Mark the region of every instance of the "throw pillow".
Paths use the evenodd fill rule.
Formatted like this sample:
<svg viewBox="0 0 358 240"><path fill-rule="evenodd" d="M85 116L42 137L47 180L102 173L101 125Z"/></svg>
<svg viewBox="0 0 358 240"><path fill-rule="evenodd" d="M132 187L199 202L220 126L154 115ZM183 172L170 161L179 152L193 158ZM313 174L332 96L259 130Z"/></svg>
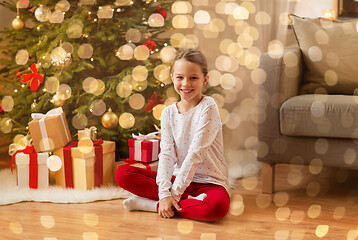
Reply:
<svg viewBox="0 0 358 240"><path fill-rule="evenodd" d="M291 20L296 38L303 54L303 58L305 67L303 84L301 90L301 94L319 93L342 94L358 94L358 20L340 21L321 18L313 19L299 17L291 14L289 16Z"/></svg>

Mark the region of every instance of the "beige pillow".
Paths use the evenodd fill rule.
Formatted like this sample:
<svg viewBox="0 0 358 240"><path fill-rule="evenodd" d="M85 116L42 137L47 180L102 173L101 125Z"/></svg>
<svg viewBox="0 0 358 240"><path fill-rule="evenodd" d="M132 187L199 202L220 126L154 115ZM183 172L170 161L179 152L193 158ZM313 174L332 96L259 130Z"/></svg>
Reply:
<svg viewBox="0 0 358 240"><path fill-rule="evenodd" d="M306 18L302 18L294 15L290 15L293 25L295 35L302 52L305 65L304 80L301 90L301 94L314 93L351 94L358 94L358 20L342 21L331 20L320 18L314 19Z"/></svg>

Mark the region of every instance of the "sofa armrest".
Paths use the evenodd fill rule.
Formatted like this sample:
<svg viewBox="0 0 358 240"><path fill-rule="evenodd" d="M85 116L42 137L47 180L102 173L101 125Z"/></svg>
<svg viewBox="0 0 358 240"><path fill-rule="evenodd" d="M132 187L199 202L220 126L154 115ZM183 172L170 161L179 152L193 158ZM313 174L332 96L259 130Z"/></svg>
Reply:
<svg viewBox="0 0 358 240"><path fill-rule="evenodd" d="M268 53L261 54L260 63L260 68L266 72L266 80L263 84L259 85L259 90L263 90L267 92L271 97L278 95L277 101L271 98L271 103L277 107L281 106L283 102L292 97L297 96L299 92L299 88L302 80L303 64L302 56L300 48L297 46L290 46L284 50L283 56L280 58L272 59Z"/></svg>
<svg viewBox="0 0 358 240"><path fill-rule="evenodd" d="M267 53L262 54L260 61L260 67L266 74L266 79L258 88L258 138L259 142L258 151L258 160L272 164L279 160L279 153L284 150L283 144L280 139L280 134L279 109L283 102L292 97L298 95L300 85L302 77L303 62L300 49L297 47L290 47L284 50L284 55L280 58L273 58Z"/></svg>

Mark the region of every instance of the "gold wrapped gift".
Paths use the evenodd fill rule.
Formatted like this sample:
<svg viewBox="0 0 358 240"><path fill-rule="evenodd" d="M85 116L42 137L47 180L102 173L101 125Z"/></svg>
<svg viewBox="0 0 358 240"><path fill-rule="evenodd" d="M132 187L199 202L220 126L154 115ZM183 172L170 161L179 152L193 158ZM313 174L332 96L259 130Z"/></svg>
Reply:
<svg viewBox="0 0 358 240"><path fill-rule="evenodd" d="M95 146L85 151L79 147L70 147L71 159L65 159L64 154L64 148L54 151L54 155L60 156L62 162L62 166L60 170L55 173L55 179L56 185L67 187L72 187L76 189L88 190L100 185L96 183L96 179L98 179L98 169L96 169L96 151ZM103 141L102 145L101 143L103 153L102 157L103 161L103 172L102 185L106 185L113 184L112 170L113 164L115 160L115 142L111 141ZM68 146L64 147L66 148L68 151Z"/></svg>
<svg viewBox="0 0 358 240"><path fill-rule="evenodd" d="M38 113L34 113L31 115L33 119L28 125L36 152L49 152L64 146L71 141L71 137L67 123L65 115L61 107L51 110L45 114Z"/></svg>

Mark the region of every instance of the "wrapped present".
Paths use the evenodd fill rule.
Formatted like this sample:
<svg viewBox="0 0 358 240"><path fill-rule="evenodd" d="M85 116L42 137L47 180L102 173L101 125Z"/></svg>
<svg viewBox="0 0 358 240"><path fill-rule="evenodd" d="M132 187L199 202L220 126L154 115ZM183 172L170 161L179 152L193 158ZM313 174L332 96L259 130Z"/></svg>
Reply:
<svg viewBox="0 0 358 240"><path fill-rule="evenodd" d="M128 139L129 153L129 159L132 160L146 162L150 162L158 160L158 155L160 152L160 138L157 138L155 134L159 133L158 132L154 132L147 135L142 135L140 134L137 136L133 134L133 139Z"/></svg>
<svg viewBox="0 0 358 240"><path fill-rule="evenodd" d="M100 139L93 142L93 147L88 147L82 148L78 145L78 141L73 141L64 147L54 151L54 155L60 156L62 162L62 166L60 170L55 173L55 179L56 185L78 189L87 190L104 185L108 185L113 183L112 173L112 169L115 158L115 142L109 141L103 141Z"/></svg>
<svg viewBox="0 0 358 240"><path fill-rule="evenodd" d="M65 115L61 107L53 109L46 113L47 114L35 113L31 114L33 120L29 122L29 128L33 142L36 152L48 152L60 148L64 146L71 141L71 137L67 123Z"/></svg>
<svg viewBox="0 0 358 240"><path fill-rule="evenodd" d="M13 170L12 168L14 160L15 160L17 172L17 183L19 188L28 188L37 189L44 188L48 187L49 183L49 171L47 165L47 160L50 154L46 153L36 153L33 146L27 146L25 149L16 151L13 155L11 162L11 171Z"/></svg>
<svg viewBox="0 0 358 240"><path fill-rule="evenodd" d="M115 161L117 162L113 163L113 179L114 179L117 169L120 166L126 164L137 167L144 168L155 171L157 171L158 167L159 161L154 161L150 163L140 162L142 161L137 161L126 159L122 159L119 161Z"/></svg>

